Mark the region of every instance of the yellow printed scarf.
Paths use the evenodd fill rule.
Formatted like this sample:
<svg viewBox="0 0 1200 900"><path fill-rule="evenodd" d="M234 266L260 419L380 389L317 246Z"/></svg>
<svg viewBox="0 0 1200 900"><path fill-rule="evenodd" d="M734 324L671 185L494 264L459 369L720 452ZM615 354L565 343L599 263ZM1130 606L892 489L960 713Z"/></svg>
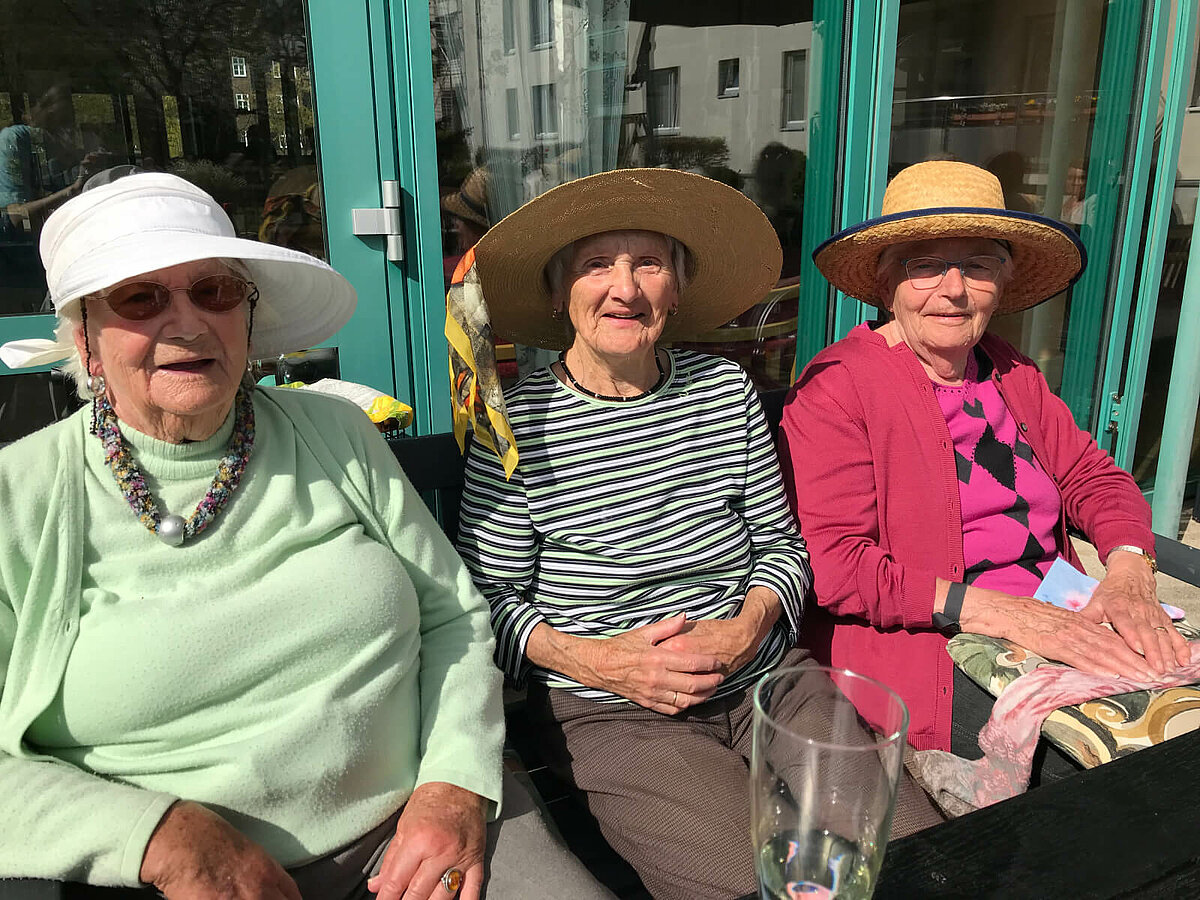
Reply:
<svg viewBox="0 0 1200 900"><path fill-rule="evenodd" d="M455 270L447 297L445 332L449 345L449 365L455 434L461 450L465 449L465 436L468 426L474 430L474 440L495 453L504 466L506 479L510 478L518 463L518 451L507 417L505 404L497 372L492 331L472 248L465 254Z"/></svg>

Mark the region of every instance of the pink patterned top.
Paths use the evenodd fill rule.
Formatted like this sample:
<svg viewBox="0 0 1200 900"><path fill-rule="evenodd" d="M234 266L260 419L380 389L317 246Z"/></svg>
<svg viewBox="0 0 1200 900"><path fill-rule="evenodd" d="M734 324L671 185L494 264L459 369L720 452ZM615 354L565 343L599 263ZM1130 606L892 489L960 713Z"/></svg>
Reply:
<svg viewBox="0 0 1200 900"><path fill-rule="evenodd" d="M974 353L970 357L962 386L932 385L953 440L963 526L964 582L1020 596L1031 596L1058 554L1054 535L1062 503L1056 486L1040 465L990 377L992 364L986 355Z"/></svg>

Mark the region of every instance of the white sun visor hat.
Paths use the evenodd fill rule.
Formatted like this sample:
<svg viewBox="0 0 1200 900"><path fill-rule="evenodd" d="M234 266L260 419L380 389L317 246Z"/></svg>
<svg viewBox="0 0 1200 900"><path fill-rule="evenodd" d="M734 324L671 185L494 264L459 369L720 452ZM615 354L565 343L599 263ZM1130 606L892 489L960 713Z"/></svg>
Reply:
<svg viewBox="0 0 1200 900"><path fill-rule="evenodd" d="M306 254L267 243L238 238L228 215L210 195L182 178L164 173L139 173L91 189L68 201L48 218L41 232L40 250L52 302L58 314L80 298L142 274L201 259L231 258L243 261L259 291L252 337L252 353L259 358L310 348L332 336L349 320L356 306L356 292L347 280L324 262ZM0 358L12 368L49 364L67 358L75 348L46 340L23 340L0 346Z"/></svg>

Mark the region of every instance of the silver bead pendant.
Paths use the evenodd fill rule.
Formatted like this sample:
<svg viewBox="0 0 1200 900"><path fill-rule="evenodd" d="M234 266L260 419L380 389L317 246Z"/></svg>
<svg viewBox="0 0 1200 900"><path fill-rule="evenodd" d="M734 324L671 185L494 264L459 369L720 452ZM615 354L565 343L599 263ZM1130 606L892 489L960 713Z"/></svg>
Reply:
<svg viewBox="0 0 1200 900"><path fill-rule="evenodd" d="M162 517L159 522L156 531L157 536L165 543L174 547L180 546L183 542L185 537L186 523L181 516L170 514Z"/></svg>

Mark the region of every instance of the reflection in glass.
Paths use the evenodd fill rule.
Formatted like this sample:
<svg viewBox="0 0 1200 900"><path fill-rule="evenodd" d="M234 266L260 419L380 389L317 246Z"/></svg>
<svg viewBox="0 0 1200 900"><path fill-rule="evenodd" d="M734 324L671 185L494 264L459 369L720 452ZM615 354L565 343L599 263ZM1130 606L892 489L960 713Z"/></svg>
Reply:
<svg viewBox="0 0 1200 900"><path fill-rule="evenodd" d="M1192 242L1200 191L1200 67L1194 54L1193 59L1195 94L1184 117L1178 161L1174 174L1174 189L1146 376L1146 385L1132 467L1133 476L1145 490L1153 489L1159 456L1167 399L1183 304L1184 282L1190 255L1197 251ZM1188 473L1189 483L1200 477L1200 416L1193 436Z"/></svg>
<svg viewBox="0 0 1200 900"><path fill-rule="evenodd" d="M901 0L888 177L908 165L928 159L958 159L988 168L1000 180L1009 209L1048 215L1077 226L1090 255L1097 237L1096 196L1085 196L1090 146L1096 117L1105 6L1104 0L1072 0L1049 7L1038 0ZM994 319L991 328L1037 362L1054 390L1061 386L1071 292L1067 292L1023 314Z"/></svg>
<svg viewBox="0 0 1200 900"><path fill-rule="evenodd" d="M272 4L246 4L223 0L208 5L206 16L186 5L153 0L101 6L82 0L63 0L53 4L26 4L0 33L0 315L40 312L45 306L45 282L36 248L41 225L53 209L82 190L89 177L119 164L174 172L213 194L229 212L239 233L325 256L315 161L315 124L302 0L285 0Z"/></svg>
<svg viewBox="0 0 1200 900"><path fill-rule="evenodd" d="M759 204L774 225L785 250L783 279L772 293L736 321L688 346L731 357L746 365L761 388L787 386L795 353L800 242L807 146L805 118L811 86L805 66L812 41L811 4L756 3L694 6L653 0L483 0L431 0L435 104L446 272L451 274L469 239L531 198L574 178L623 167L659 166L701 173L741 190ZM549 363L552 354L501 345L497 352L506 378ZM473 198L482 184L487 202Z"/></svg>

